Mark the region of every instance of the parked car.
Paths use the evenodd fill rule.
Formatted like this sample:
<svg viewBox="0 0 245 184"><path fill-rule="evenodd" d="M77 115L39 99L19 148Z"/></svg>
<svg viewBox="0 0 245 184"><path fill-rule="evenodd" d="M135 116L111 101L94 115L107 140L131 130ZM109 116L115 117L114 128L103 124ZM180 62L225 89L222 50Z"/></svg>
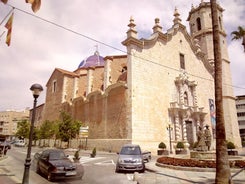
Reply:
<svg viewBox="0 0 245 184"><path fill-rule="evenodd" d="M48 180L51 181L59 179L64 179L64 178L68 179L73 179L77 178L82 179L84 173L84 169L82 165L80 163L78 164L72 162L64 152L63 150L57 149L47 149L41 152L35 153L33 161L36 166L36 172L40 174L42 174L47 177Z"/></svg>
<svg viewBox="0 0 245 184"><path fill-rule="evenodd" d="M131 144L127 144L123 146L122 146L121 150L118 155L118 159L116 165L116 172L125 171L135 171L144 172L145 170L145 165L143 157L140 146L138 145Z"/></svg>
<svg viewBox="0 0 245 184"><path fill-rule="evenodd" d="M145 151L141 154L143 155L143 160L147 162L149 162L151 159L151 152L149 151Z"/></svg>
<svg viewBox="0 0 245 184"><path fill-rule="evenodd" d="M6 155L7 151L10 149L11 149L11 144L10 146L9 142L5 141L4 142L0 142L0 153Z"/></svg>
<svg viewBox="0 0 245 184"><path fill-rule="evenodd" d="M23 140L18 140L13 144L17 147L24 147L25 145L25 141Z"/></svg>

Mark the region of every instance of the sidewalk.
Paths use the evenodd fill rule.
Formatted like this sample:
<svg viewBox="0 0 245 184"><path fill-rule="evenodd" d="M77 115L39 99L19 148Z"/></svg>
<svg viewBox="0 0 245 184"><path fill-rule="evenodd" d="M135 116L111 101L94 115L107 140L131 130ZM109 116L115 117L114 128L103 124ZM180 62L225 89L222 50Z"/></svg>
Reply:
<svg viewBox="0 0 245 184"><path fill-rule="evenodd" d="M4 157L0 157L0 181L1 181L0 183L3 184L20 184L20 182L15 179L15 175L8 170L6 169L5 164L2 164L1 161L6 159L9 157L5 156Z"/></svg>
<svg viewBox="0 0 245 184"><path fill-rule="evenodd" d="M150 172L145 174L141 176L140 175L136 176L136 181L140 184L150 184L148 183L160 184L164 183L165 184L189 184L193 183L204 184L213 184L215 181L215 169L205 168L201 169L197 168L172 167L164 167L158 166L156 165L156 161L159 156L153 156L152 161L148 163L146 163L146 170ZM234 176L232 180L234 184L244 184L245 182L245 170L243 170L243 171L235 176ZM238 150L239 156L243 156L245 160L245 150L244 148L240 150ZM242 170L240 169L231 169L231 176L235 175L238 172Z"/></svg>
<svg viewBox="0 0 245 184"><path fill-rule="evenodd" d="M148 183L160 184L164 183L165 184L190 184L194 183L203 184L213 184L215 180L215 174L214 170L210 169L203 170L202 172L196 171L194 169L191 171L184 170L184 168L177 168L173 169L156 166L156 158L153 158L153 162L147 163L146 164L146 169L151 173L147 173L137 179L138 183L141 184L150 184ZM243 172L237 175L234 179L234 184L244 184L245 182L245 174L244 176L245 171L243 171ZM233 172L232 175L234 174Z"/></svg>

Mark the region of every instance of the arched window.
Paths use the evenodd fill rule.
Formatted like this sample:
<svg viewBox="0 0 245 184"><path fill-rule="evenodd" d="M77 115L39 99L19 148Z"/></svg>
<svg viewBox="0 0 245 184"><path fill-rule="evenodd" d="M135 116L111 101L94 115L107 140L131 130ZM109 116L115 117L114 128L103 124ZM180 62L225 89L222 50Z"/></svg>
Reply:
<svg viewBox="0 0 245 184"><path fill-rule="evenodd" d="M201 19L198 17L196 20L197 25L197 29L198 31L201 30Z"/></svg>
<svg viewBox="0 0 245 184"><path fill-rule="evenodd" d="M52 87L52 91L53 93L56 92L57 88L57 81L55 80L54 79Z"/></svg>
<svg viewBox="0 0 245 184"><path fill-rule="evenodd" d="M222 24L221 17L219 17L219 27L221 31L222 29Z"/></svg>

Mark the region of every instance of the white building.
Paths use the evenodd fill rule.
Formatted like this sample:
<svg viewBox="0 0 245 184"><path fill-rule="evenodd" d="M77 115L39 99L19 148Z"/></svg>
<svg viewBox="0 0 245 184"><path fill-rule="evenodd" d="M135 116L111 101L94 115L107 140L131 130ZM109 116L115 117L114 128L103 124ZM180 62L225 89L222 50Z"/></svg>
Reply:
<svg viewBox="0 0 245 184"><path fill-rule="evenodd" d="M244 147L245 145L245 95L239 95L241 96L237 96L236 101L236 106L237 112L238 122L240 134L242 141Z"/></svg>

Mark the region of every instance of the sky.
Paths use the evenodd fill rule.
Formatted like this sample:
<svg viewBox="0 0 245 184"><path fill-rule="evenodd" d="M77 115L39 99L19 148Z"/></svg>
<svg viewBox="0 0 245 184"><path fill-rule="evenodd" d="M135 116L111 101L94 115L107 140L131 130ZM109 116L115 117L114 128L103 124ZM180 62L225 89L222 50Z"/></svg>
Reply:
<svg viewBox="0 0 245 184"><path fill-rule="evenodd" d="M38 105L45 103L46 89L46 84L55 68L61 68L70 71L76 70L81 61L95 52L97 44L100 56L115 55L123 55L126 49L121 43L126 37L130 16L134 18L139 38L148 38L152 33L155 18L159 18L164 34L173 24L173 15L175 6L178 10L183 23L189 32L189 25L186 20L192 5L197 6L202 0L74 0L70 1L64 0L43 0L39 11L33 14L30 4L25 3L25 0L9 0L7 6L0 2L0 35L2 35L0 39L0 111L11 110L22 110L28 107L32 108L33 104L33 98L30 88L32 84L37 83L41 84L44 90L38 99ZM238 26L245 27L245 0L218 0L219 4L226 10L223 13L224 26L227 34L228 48L231 64L231 70L234 89L234 95L245 95L245 54L240 41L231 41L231 32L237 29ZM8 19L3 20L12 8L11 6L15 6L12 33L11 45L8 47L5 42L7 30L3 27Z"/></svg>

